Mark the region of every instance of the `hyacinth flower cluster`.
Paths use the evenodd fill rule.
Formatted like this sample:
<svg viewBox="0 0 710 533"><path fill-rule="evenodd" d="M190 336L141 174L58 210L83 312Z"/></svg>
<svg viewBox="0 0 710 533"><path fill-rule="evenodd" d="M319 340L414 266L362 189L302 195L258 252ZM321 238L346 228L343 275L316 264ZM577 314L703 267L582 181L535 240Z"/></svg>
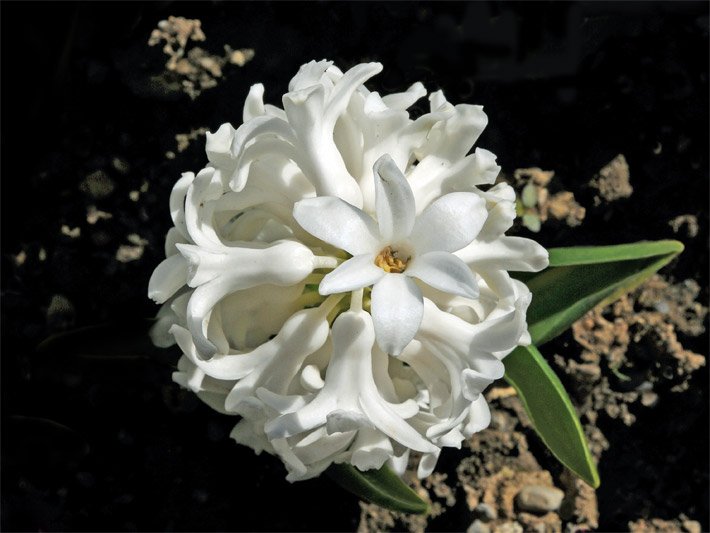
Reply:
<svg viewBox="0 0 710 533"><path fill-rule="evenodd" d="M254 85L247 96L240 127L225 124L206 138L207 166L197 173L185 172L171 191L170 210L174 225L167 234L164 259L150 279L149 296L162 306L151 336L158 346L178 345L183 353L173 379L219 412L240 417L230 435L240 444L281 457L292 481L316 477L333 463L348 463L363 471L387 465L402 474L413 452L418 452L418 477L430 475L443 447L461 447L462 441L489 425L490 413L482 392L504 373L503 358L517 346L530 343L525 314L532 297L527 287L510 276L509 271L536 272L548 266L548 252L532 240L505 235L515 217L515 193L509 185L495 182L500 170L494 154L480 147L470 151L488 122L481 106L448 103L441 90L428 95L428 111L413 120L408 109L428 94L421 82L400 93L383 96L363 85L383 68L379 63L359 64L344 73L327 60L304 64L291 81L280 107L264 104L264 86Z"/></svg>

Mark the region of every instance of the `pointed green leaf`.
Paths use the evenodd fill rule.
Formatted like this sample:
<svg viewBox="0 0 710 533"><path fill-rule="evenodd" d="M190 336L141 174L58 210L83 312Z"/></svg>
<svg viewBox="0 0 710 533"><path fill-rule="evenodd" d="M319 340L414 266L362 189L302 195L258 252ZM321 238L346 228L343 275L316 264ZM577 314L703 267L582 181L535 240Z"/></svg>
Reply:
<svg viewBox="0 0 710 533"><path fill-rule="evenodd" d="M504 359L506 369L505 378L516 390L526 411L542 441L559 461L591 486L597 488L600 484L598 473L590 452L579 420L572 404L561 382L537 349L533 346L517 348Z"/></svg>
<svg viewBox="0 0 710 533"><path fill-rule="evenodd" d="M386 465L378 470L361 471L348 464L334 464L327 471L328 475L337 483L345 489L361 498L387 509L406 513L425 514L428 510L428 505Z"/></svg>
<svg viewBox="0 0 710 533"><path fill-rule="evenodd" d="M673 240L662 240L660 241L649 241L619 245L603 246L586 246L553 248L548 250L549 254L550 267L555 267L588 264L596 264L656 257L670 254L675 255L683 251L684 247L681 242Z"/></svg>
<svg viewBox="0 0 710 533"><path fill-rule="evenodd" d="M656 242L643 242L614 246L562 248L550 249L550 268L524 280L533 294L533 299L527 314L530 334L535 345L543 344L563 332L588 311L598 305L609 303L642 283L670 261L684 249L682 243L675 241L660 241Z"/></svg>

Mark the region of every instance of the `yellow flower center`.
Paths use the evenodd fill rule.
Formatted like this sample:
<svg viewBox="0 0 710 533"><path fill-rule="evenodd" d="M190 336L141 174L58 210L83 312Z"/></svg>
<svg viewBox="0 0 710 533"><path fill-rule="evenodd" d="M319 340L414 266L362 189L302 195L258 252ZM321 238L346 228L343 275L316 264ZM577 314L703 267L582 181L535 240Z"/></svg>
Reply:
<svg viewBox="0 0 710 533"><path fill-rule="evenodd" d="M400 273L406 270L407 264L411 257L404 259L400 258L397 251L393 250L391 246L387 246L378 254L374 261L375 265L381 268L388 273Z"/></svg>

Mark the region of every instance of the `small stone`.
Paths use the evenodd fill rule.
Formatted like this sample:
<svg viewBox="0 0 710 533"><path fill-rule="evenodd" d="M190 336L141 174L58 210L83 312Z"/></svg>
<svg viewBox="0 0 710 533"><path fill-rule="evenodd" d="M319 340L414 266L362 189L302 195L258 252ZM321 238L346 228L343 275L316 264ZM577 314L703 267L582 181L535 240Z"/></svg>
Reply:
<svg viewBox="0 0 710 533"><path fill-rule="evenodd" d="M490 533L490 527L482 521L477 519L468 528L466 533Z"/></svg>
<svg viewBox="0 0 710 533"><path fill-rule="evenodd" d="M564 492L554 487L550 487L539 485L527 485L517 495L516 500L518 507L524 510L534 512L545 512L558 510L564 497Z"/></svg>
<svg viewBox="0 0 710 533"><path fill-rule="evenodd" d="M648 407L652 407L656 405L659 399L658 395L651 391L643 392L641 396L641 402L643 406Z"/></svg>
<svg viewBox="0 0 710 533"><path fill-rule="evenodd" d="M20 266L24 264L27 258L27 253L23 250L22 250L15 256L14 257L14 261L16 266Z"/></svg>
<svg viewBox="0 0 710 533"><path fill-rule="evenodd" d="M45 249L41 247L38 253L38 258L40 262L45 261L47 257L47 253Z"/></svg>
<svg viewBox="0 0 710 533"><path fill-rule="evenodd" d="M475 507L474 512L483 520L487 522L493 520L494 520L499 516L495 508L485 503L481 503Z"/></svg>
<svg viewBox="0 0 710 533"><path fill-rule="evenodd" d="M135 190L133 190L129 192L129 197L132 201L136 202L139 200L140 196L140 192Z"/></svg>
<svg viewBox="0 0 710 533"><path fill-rule="evenodd" d="M229 54L229 59L230 63L243 67L244 65L254 57L255 53L253 49L241 49L233 51Z"/></svg>

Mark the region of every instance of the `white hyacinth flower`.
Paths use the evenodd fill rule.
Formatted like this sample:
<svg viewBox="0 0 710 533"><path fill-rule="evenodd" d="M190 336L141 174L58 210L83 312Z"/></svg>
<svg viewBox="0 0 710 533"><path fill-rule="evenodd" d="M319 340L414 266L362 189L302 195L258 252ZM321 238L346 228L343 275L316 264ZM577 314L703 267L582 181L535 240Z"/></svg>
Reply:
<svg viewBox="0 0 710 533"><path fill-rule="evenodd" d="M449 104L440 90L429 95L429 111L413 121L406 110L427 93L419 82L402 93L381 96L362 85L383 68L377 63L357 65L344 74L327 60L305 64L290 83L281 108L263 103L264 86L253 86L244 105L243 124L236 130L227 123L206 138L209 164L196 175L187 172L176 183L169 202L174 225L166 237L166 258L156 269L149 283L149 296L163 305L151 335L158 346L178 344L183 353L173 379L222 413L241 416L231 435L237 442L279 456L287 467L289 481L315 477L333 463L349 463L364 471L387 464L402 474L411 450L422 453L417 474L422 477L432 472L442 447L460 447L462 440L487 426L491 418L482 391L504 373L502 359L518 345L529 343L525 315L531 296L527 287L509 276L508 271L537 271L547 266L547 251L529 239L505 236L515 217L515 195L510 185L494 183L499 171L494 155L480 147L468 154L488 121L480 106Z"/></svg>

